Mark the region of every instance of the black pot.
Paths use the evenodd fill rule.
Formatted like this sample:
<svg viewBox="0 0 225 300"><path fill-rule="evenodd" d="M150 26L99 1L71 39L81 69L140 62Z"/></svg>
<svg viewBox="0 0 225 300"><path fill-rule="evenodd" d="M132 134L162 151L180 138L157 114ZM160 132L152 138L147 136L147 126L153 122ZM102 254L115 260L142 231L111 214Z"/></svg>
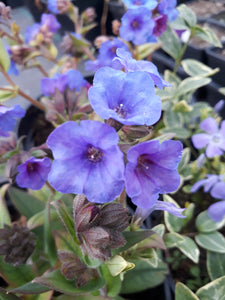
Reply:
<svg viewBox="0 0 225 300"><path fill-rule="evenodd" d="M223 47L221 48L211 47L207 49L206 48L207 60L207 65L212 68L216 68L219 67L220 69L220 71L214 75L212 77L213 81L222 86L225 86L225 75L224 77L225 71L225 43L223 43ZM222 52L223 50L224 54L222 56Z"/></svg>
<svg viewBox="0 0 225 300"><path fill-rule="evenodd" d="M225 10L224 10L219 13L211 16L208 20L208 22L217 26L219 26L225 30Z"/></svg>

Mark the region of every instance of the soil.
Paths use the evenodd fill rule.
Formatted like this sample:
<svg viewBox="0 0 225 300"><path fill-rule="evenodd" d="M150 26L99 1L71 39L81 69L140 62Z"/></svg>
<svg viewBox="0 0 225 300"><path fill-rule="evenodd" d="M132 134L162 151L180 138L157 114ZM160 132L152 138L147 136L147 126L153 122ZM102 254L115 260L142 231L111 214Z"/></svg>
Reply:
<svg viewBox="0 0 225 300"><path fill-rule="evenodd" d="M225 9L225 1L217 1L219 0L212 1L202 0L198 0L196 1L191 1L190 3L186 3L186 5L190 8L196 13L197 17L202 18L206 18L210 17L210 16L218 13Z"/></svg>

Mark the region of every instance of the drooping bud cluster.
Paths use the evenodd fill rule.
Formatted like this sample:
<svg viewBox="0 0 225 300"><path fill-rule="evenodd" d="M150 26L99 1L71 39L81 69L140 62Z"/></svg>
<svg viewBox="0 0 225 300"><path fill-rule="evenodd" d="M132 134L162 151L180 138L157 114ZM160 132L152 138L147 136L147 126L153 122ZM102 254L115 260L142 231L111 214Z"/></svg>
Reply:
<svg viewBox="0 0 225 300"><path fill-rule="evenodd" d="M4 225L4 229L0 229L0 255L4 255L4 261L15 266L25 263L25 262L32 253L35 247L35 238L33 233L28 230L28 228L20 226L19 224L15 223L11 225L11 227L7 225Z"/></svg>
<svg viewBox="0 0 225 300"><path fill-rule="evenodd" d="M79 241L80 241L83 252L91 257L103 260L107 260L111 255L111 250L123 246L126 242L122 234L122 233L129 225L129 219L130 219L128 210L124 208L121 204L117 203L110 203L106 205L97 205L88 202L84 195L77 195L74 200L74 206L75 228Z"/></svg>
<svg viewBox="0 0 225 300"><path fill-rule="evenodd" d="M9 52L12 60L16 63L20 65L22 65L24 64L24 60L27 56L32 50L29 46L25 45L14 45L9 48Z"/></svg>
<svg viewBox="0 0 225 300"><path fill-rule="evenodd" d="M0 2L0 24L3 20L7 22L9 21L10 18L11 20L10 12L11 14L11 9L10 7L5 5L3 2Z"/></svg>
<svg viewBox="0 0 225 300"><path fill-rule="evenodd" d="M81 262L77 256L74 253L62 250L58 250L58 257L62 264L61 267L61 271L65 278L69 280L72 280L76 278L76 287L79 288L83 286L88 283L91 279L98 277L98 272L94 269L89 268Z"/></svg>
<svg viewBox="0 0 225 300"><path fill-rule="evenodd" d="M51 12L55 14L63 14L67 12L71 4L70 0L48 0L48 4L47 6L50 12Z"/></svg>

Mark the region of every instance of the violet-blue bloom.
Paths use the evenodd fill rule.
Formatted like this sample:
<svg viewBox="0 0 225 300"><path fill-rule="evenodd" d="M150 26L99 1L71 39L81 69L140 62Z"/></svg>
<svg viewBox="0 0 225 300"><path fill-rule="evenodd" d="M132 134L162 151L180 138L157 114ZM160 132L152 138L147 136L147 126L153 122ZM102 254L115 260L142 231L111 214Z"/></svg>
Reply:
<svg viewBox="0 0 225 300"><path fill-rule="evenodd" d="M126 166L125 175L125 180L126 192L134 204L144 209L151 209L155 204L158 205L156 201L158 200L159 194L169 193L174 191L179 187L180 179L177 169L178 164L182 156L182 143L178 141L168 140L161 143L157 140L149 141L138 144L129 149L127 153L127 158L128 162Z"/></svg>
<svg viewBox="0 0 225 300"><path fill-rule="evenodd" d="M107 67L105 67L98 70L95 74L93 84L88 93L89 99L92 106L96 113L104 119L109 119L111 118L125 125L151 125L155 123L159 120L161 113L161 100L155 93L154 82L146 72L141 72L139 71L126 73Z"/></svg>
<svg viewBox="0 0 225 300"><path fill-rule="evenodd" d="M166 31L167 27L167 16L165 15L160 15L158 16L153 19L155 23L153 30L153 32L154 36L159 37L163 34L162 33Z"/></svg>
<svg viewBox="0 0 225 300"><path fill-rule="evenodd" d="M134 9L138 7L143 6L149 9L150 10L154 9L157 5L157 0L122 0L125 5L130 9Z"/></svg>
<svg viewBox="0 0 225 300"><path fill-rule="evenodd" d="M156 41L156 40L153 35L153 29L155 24L153 20L151 19L152 15L150 10L144 7L140 7L136 9L129 9L123 16L121 20L121 25L119 30L121 38L122 38L127 41L132 41L134 44L139 45L150 42Z"/></svg>
<svg viewBox="0 0 225 300"><path fill-rule="evenodd" d="M208 213L210 217L214 222L218 222L222 220L225 216L225 182L224 181L218 182L217 185L215 185L211 191L211 195L215 198L224 200L223 201L219 201L211 205L210 206L208 209Z"/></svg>
<svg viewBox="0 0 225 300"><path fill-rule="evenodd" d="M17 167L18 172L19 172L16 178L17 185L23 188L29 188L34 190L38 190L42 188L47 180L48 174L51 168L51 163L50 159L46 157L41 159L30 157L26 162L22 164Z"/></svg>
<svg viewBox="0 0 225 300"><path fill-rule="evenodd" d="M206 156L210 158L223 154L225 150L225 121L223 121L222 120L220 129L219 130L218 124L215 119L214 119L210 117L201 122L200 124L200 128L207 133L202 133L196 134L192 136L192 141L195 148L200 149L206 147Z"/></svg>
<svg viewBox="0 0 225 300"><path fill-rule="evenodd" d="M27 27L25 33L25 43L27 43L27 44L36 39L37 36L40 30L41 26L39 23L36 23L31 26Z"/></svg>
<svg viewBox="0 0 225 300"><path fill-rule="evenodd" d="M64 74L58 73L57 73L51 78L46 77L41 80L41 88L43 95L47 96L51 96L55 93L55 89L57 89L62 93L66 87L67 85L71 90L74 89L79 92L81 88L85 86L87 82L83 77L81 73L78 70L70 69L65 73Z"/></svg>
<svg viewBox="0 0 225 300"><path fill-rule="evenodd" d="M47 3L47 7L49 11L55 14L59 14L58 5L58 0L48 0Z"/></svg>
<svg viewBox="0 0 225 300"><path fill-rule="evenodd" d="M224 176L222 175L211 174L207 174L205 179L202 179L198 181L192 186L191 191L193 193L194 193L199 189L202 187L204 187L204 192L206 193L210 192L213 197L215 197L212 194L212 190L222 181L223 181Z"/></svg>
<svg viewBox="0 0 225 300"><path fill-rule="evenodd" d="M178 16L178 10L175 8L177 4L177 0L161 0L161 2L159 3L157 8L160 13L166 15L168 17L169 21L171 21L175 20Z"/></svg>
<svg viewBox="0 0 225 300"><path fill-rule="evenodd" d="M47 3L47 7L49 11L55 14L66 13L69 7L70 1L71 0L48 0Z"/></svg>
<svg viewBox="0 0 225 300"><path fill-rule="evenodd" d="M47 26L50 32L55 33L56 33L59 28L61 27L60 23L59 23L54 15L50 14L42 14L41 19L41 26L45 25L46 26Z"/></svg>
<svg viewBox="0 0 225 300"><path fill-rule="evenodd" d="M86 70L91 70L95 72L96 71L101 67L107 66L111 67L112 65L112 61L116 56L116 50L119 48L123 49L128 50L128 46L118 38L114 38L113 40L110 40L102 43L99 49L99 54L96 60L94 61L87 61L85 65Z"/></svg>
<svg viewBox="0 0 225 300"><path fill-rule="evenodd" d="M84 194L90 202L105 203L114 200L122 191L124 187L124 166L123 155L118 146L119 137L114 128L108 125L97 121L87 120L82 120L79 126L76 122L70 121L62 124L51 133L47 140L47 144L53 153L54 159L49 177L50 184L58 191L64 193Z"/></svg>
<svg viewBox="0 0 225 300"><path fill-rule="evenodd" d="M9 131L12 131L14 128L16 124L16 119L21 118L25 115L25 110L19 105L14 105L13 107L9 107L11 108L1 105L0 106L0 136L5 136L5 137L9 136Z"/></svg>
<svg viewBox="0 0 225 300"><path fill-rule="evenodd" d="M153 63L149 61L141 60L138 61L132 58L131 53L122 48L118 48L116 51L117 57L113 59L112 66L113 68L121 70L123 69L126 73L131 72L138 71L147 72L150 76L156 86L161 89L166 86L171 86L171 85L162 79L159 73L157 68Z"/></svg>

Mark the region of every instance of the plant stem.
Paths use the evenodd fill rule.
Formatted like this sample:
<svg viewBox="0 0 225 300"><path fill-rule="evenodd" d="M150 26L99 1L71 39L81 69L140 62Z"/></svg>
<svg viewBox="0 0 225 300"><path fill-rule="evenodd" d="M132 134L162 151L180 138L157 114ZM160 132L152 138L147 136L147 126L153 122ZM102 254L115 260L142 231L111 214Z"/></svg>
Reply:
<svg viewBox="0 0 225 300"><path fill-rule="evenodd" d="M106 29L106 24L108 12L108 6L109 0L104 0L103 13L102 12L101 23L101 35L105 35L107 34Z"/></svg>
<svg viewBox="0 0 225 300"><path fill-rule="evenodd" d="M40 103L36 100L31 97L25 93L20 89L18 89L18 94L26 99L30 102L35 106L44 111L45 111L45 107ZM13 88L17 88L16 84L15 84L5 70L4 70L2 66L0 64L0 70L6 79L10 84Z"/></svg>

